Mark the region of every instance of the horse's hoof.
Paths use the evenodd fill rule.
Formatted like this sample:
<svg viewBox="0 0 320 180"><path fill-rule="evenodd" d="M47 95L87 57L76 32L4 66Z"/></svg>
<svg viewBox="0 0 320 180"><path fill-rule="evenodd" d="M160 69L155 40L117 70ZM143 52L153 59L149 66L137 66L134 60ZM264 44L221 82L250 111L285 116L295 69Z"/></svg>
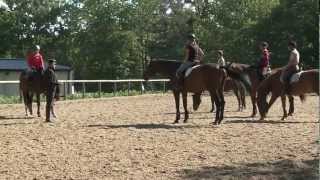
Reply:
<svg viewBox="0 0 320 180"><path fill-rule="evenodd" d="M218 122L215 121L211 123L211 125L216 126L218 125Z"/></svg>
<svg viewBox="0 0 320 180"><path fill-rule="evenodd" d="M45 122L47 123L51 123L52 121L48 119L46 119Z"/></svg>
<svg viewBox="0 0 320 180"><path fill-rule="evenodd" d="M182 121L185 123L186 123L189 121L187 120Z"/></svg>
<svg viewBox="0 0 320 180"><path fill-rule="evenodd" d="M177 119L176 121L173 122L173 124L175 124L179 123Z"/></svg>

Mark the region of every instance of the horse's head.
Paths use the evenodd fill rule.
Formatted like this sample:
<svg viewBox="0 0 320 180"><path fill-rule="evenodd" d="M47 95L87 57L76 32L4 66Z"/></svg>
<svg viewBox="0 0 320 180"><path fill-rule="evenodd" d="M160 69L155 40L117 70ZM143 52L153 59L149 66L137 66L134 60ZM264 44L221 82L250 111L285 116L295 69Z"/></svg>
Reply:
<svg viewBox="0 0 320 180"><path fill-rule="evenodd" d="M154 65L153 61L150 61L143 73L143 79L147 81L148 79L149 81L149 78L155 74L154 69Z"/></svg>
<svg viewBox="0 0 320 180"><path fill-rule="evenodd" d="M192 94L193 102L193 110L196 111L199 107L199 106L201 103L201 94L194 94L193 96Z"/></svg>

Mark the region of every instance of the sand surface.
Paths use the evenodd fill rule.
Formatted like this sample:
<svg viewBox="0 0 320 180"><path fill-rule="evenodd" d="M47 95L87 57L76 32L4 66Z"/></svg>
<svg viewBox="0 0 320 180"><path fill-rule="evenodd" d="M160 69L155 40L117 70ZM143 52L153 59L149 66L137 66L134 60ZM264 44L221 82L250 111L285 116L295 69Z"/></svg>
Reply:
<svg viewBox="0 0 320 180"><path fill-rule="evenodd" d="M175 118L175 110L173 95L169 94L148 95L99 99L64 101L57 102L55 107L58 117L53 123L45 123L43 117L25 118L23 105L0 105L0 179L136 179L140 180L155 179L266 179L316 179L318 172L318 137L319 101L317 96L308 96L306 103L301 103L299 99L295 97L295 111L294 116L281 122L282 111L279 98L270 111L265 121L258 121L258 117L254 118L247 117L251 114L251 105L247 96L248 108L242 112L237 112L237 105L235 96L226 96L225 118L222 125L215 127L209 124L213 121L213 114L208 112L211 108L209 97L203 97L203 102L197 112L192 112L191 98L189 98L190 119L188 123L172 124ZM44 117L44 103L41 110Z"/></svg>

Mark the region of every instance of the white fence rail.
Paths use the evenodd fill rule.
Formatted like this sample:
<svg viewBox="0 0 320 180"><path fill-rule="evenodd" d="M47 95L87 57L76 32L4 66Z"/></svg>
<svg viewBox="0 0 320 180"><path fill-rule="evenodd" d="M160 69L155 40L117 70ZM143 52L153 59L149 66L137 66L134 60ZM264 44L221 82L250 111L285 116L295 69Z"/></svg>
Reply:
<svg viewBox="0 0 320 180"><path fill-rule="evenodd" d="M114 84L113 85L113 90L114 96L118 90L118 84L128 83L127 84L127 92L129 96L132 84L133 83L140 83L141 85L141 94L143 93L144 89L143 82L145 82L145 80L141 79L126 79L122 80L58 80L61 85L61 93L62 91L65 98L67 94L74 93L72 92L73 90L74 84L81 84L82 88L82 96L85 97L86 91L86 84L91 83L97 83L98 87L98 95L101 96L102 90L102 83ZM166 83L170 80L168 79L151 79L147 81L150 82L163 82L163 91L167 91ZM19 84L19 81L0 81L0 84Z"/></svg>

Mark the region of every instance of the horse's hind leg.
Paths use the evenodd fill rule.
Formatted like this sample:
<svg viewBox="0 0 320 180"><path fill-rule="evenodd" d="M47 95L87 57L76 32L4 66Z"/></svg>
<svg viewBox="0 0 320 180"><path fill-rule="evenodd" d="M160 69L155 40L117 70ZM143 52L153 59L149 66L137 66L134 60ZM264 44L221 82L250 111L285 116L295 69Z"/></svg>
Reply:
<svg viewBox="0 0 320 180"><path fill-rule="evenodd" d="M241 111L242 107L241 108L241 103L242 105L239 93L238 88L234 88L233 90L234 94L237 98L238 104L238 111Z"/></svg>
<svg viewBox="0 0 320 180"><path fill-rule="evenodd" d="M242 107L242 111L244 109L246 109L246 102L245 98L246 94L245 88L241 83L239 88L241 100L242 105L241 103Z"/></svg>
<svg viewBox="0 0 320 180"><path fill-rule="evenodd" d="M220 112L219 121L219 125L221 123L224 117L224 111L225 103L224 96L222 91L220 91L218 92L220 103Z"/></svg>
<svg viewBox="0 0 320 180"><path fill-rule="evenodd" d="M280 119L283 120L286 118L287 118L288 114L287 115L286 104L286 96L284 95L280 97L282 98L281 99L283 111L283 117Z"/></svg>
<svg viewBox="0 0 320 180"><path fill-rule="evenodd" d="M189 113L187 107L187 92L182 92L183 104L183 105L185 112L185 116L184 123L186 123L188 121L189 117Z"/></svg>
<svg viewBox="0 0 320 180"><path fill-rule="evenodd" d="M178 123L180 119L180 112L179 108L180 104L180 92L176 90L173 90L174 97L175 101L176 109L176 121L175 119L174 123Z"/></svg>
<svg viewBox="0 0 320 180"><path fill-rule="evenodd" d="M294 100L293 96L288 96L289 102L289 111L288 116L292 116L294 112Z"/></svg>
<svg viewBox="0 0 320 180"><path fill-rule="evenodd" d="M37 101L37 113L38 117L41 117L40 108L40 94L37 93L36 95Z"/></svg>
<svg viewBox="0 0 320 180"><path fill-rule="evenodd" d="M215 91L209 91L211 97L214 101L216 105L216 111L215 122L214 120L213 124L218 125L219 121L219 116L220 106L220 102L218 97Z"/></svg>

